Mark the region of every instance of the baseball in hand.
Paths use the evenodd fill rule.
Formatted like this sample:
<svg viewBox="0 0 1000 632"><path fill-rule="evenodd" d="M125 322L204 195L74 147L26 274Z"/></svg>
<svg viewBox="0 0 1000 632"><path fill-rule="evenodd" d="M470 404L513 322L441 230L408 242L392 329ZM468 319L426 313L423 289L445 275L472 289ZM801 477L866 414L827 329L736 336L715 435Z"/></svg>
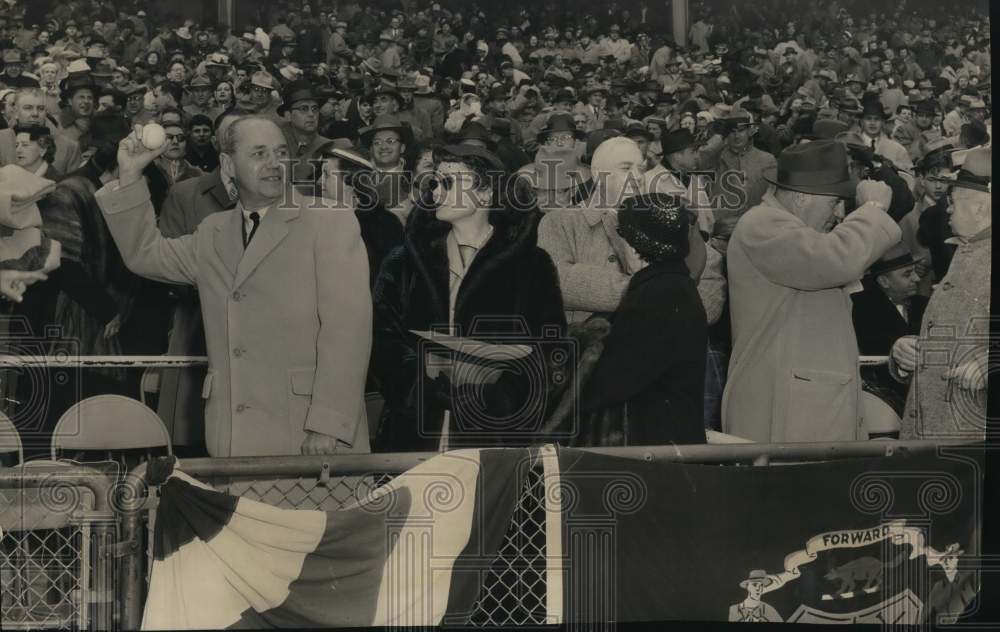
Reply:
<svg viewBox="0 0 1000 632"><path fill-rule="evenodd" d="M149 123L143 127L140 140L145 148L149 150L157 150L163 145L166 139L165 129L157 123Z"/></svg>

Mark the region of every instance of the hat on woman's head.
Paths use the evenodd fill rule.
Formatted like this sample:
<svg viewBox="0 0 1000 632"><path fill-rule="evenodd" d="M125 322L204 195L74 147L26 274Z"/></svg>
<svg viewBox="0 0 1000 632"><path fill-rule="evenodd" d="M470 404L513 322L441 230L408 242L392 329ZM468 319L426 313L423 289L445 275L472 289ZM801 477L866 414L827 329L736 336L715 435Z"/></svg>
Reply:
<svg viewBox="0 0 1000 632"><path fill-rule="evenodd" d="M618 232L633 249L646 261L655 262L684 259L688 255L690 247L688 237L690 226L689 212L679 196L660 193L651 193L627 198L618 210Z"/></svg>

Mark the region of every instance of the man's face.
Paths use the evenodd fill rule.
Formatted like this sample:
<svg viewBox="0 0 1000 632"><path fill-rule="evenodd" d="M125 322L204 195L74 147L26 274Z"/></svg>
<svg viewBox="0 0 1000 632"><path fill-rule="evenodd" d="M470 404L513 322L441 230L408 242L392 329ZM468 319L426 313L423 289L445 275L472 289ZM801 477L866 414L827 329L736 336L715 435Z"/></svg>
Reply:
<svg viewBox="0 0 1000 632"><path fill-rule="evenodd" d="M373 104L374 112L376 116L395 113L398 109L398 102L392 95L382 94L375 97Z"/></svg>
<svg viewBox="0 0 1000 632"><path fill-rule="evenodd" d="M164 125L166 136L166 141L168 145L163 155L166 158L170 160L178 160L184 157L186 149L186 135L183 129L180 125L176 124Z"/></svg>
<svg viewBox="0 0 1000 632"><path fill-rule="evenodd" d="M83 88L76 91L70 99L70 106L74 113L79 117L88 117L93 113L94 105L94 94L92 90L88 88Z"/></svg>
<svg viewBox="0 0 1000 632"><path fill-rule="evenodd" d="M13 78L18 77L21 73L23 69L23 64L19 62L12 62L5 64L5 74L9 77Z"/></svg>
<svg viewBox="0 0 1000 632"><path fill-rule="evenodd" d="M170 66L170 70L168 72L168 79L176 83L183 83L185 76L186 70L183 64L176 62Z"/></svg>
<svg viewBox="0 0 1000 632"><path fill-rule="evenodd" d="M897 302L901 302L914 296L917 292L920 278L916 271L915 265L909 265L898 269L889 271L879 275L875 278L877 283L889 298Z"/></svg>
<svg viewBox="0 0 1000 632"><path fill-rule="evenodd" d="M987 112L985 109L977 108L968 110L968 114L970 118L975 119L982 122L985 122Z"/></svg>
<svg viewBox="0 0 1000 632"><path fill-rule="evenodd" d="M223 174L235 180L240 192L240 198L244 205L251 208L267 206L281 197L285 186L284 162L288 160L288 150L287 143L283 134L274 122L254 119L236 123L238 135L232 154L221 154L220 159Z"/></svg>
<svg viewBox="0 0 1000 632"><path fill-rule="evenodd" d="M143 92L136 92L127 96L126 105L126 113L130 116L134 116L142 110L145 93Z"/></svg>
<svg viewBox="0 0 1000 632"><path fill-rule="evenodd" d="M65 35L71 39L75 38L78 34L78 28L74 25L70 25L65 28Z"/></svg>
<svg viewBox="0 0 1000 632"><path fill-rule="evenodd" d="M674 153L669 156L670 164L676 169L683 171L692 171L697 169L699 163L698 152L694 146L690 146L682 150Z"/></svg>
<svg viewBox="0 0 1000 632"><path fill-rule="evenodd" d="M641 168L643 161L640 149L634 142L616 144L604 160L603 155L597 168L598 172L594 177L604 177L605 186L604 191L605 199L601 199L600 203L616 209L621 200L639 193L642 181Z"/></svg>
<svg viewBox="0 0 1000 632"><path fill-rule="evenodd" d="M861 126L863 131L870 137L878 136L882 131L883 119L876 115L865 115L861 120Z"/></svg>
<svg viewBox="0 0 1000 632"><path fill-rule="evenodd" d="M43 84L50 85L54 85L58 77L58 71L56 67L51 65L44 65L40 72L40 78Z"/></svg>
<svg viewBox="0 0 1000 632"><path fill-rule="evenodd" d="M270 100L271 89L265 87L256 85L251 85L251 92L253 100L256 107L261 108L265 106Z"/></svg>
<svg viewBox="0 0 1000 632"><path fill-rule="evenodd" d="M211 144L212 134L212 130L211 126L202 124L196 124L191 127L190 134L190 142L197 147L206 147Z"/></svg>
<svg viewBox="0 0 1000 632"><path fill-rule="evenodd" d="M807 225L821 232L829 232L843 213L843 201L839 198L833 196L819 195L802 195L798 215Z"/></svg>
<svg viewBox="0 0 1000 632"><path fill-rule="evenodd" d="M934 115L930 112L925 112L923 111L916 114L914 119L916 124L919 129L924 130L930 129L933 122Z"/></svg>
<svg viewBox="0 0 1000 632"><path fill-rule="evenodd" d="M949 188L949 184L933 178L939 177L945 172L944 168L940 167L935 167L927 172L922 178L922 182L925 195L936 201L943 199L947 195Z"/></svg>
<svg viewBox="0 0 1000 632"><path fill-rule="evenodd" d="M114 71L112 74L111 82L113 85L120 86L124 85L128 82L124 74L119 71Z"/></svg>
<svg viewBox="0 0 1000 632"><path fill-rule="evenodd" d="M734 126L726 138L727 146L733 151L738 153L744 150L749 144L752 137L754 126L745 123Z"/></svg>
<svg viewBox="0 0 1000 632"><path fill-rule="evenodd" d="M606 104L607 100L605 94L601 92L594 92L589 97L589 101L590 105L600 108L604 108Z"/></svg>
<svg viewBox="0 0 1000 632"><path fill-rule="evenodd" d="M112 95L106 95L102 95L98 98L97 111L100 112L115 108L114 99Z"/></svg>
<svg viewBox="0 0 1000 632"><path fill-rule="evenodd" d="M518 115L518 122L525 126L529 125L537 114L537 110L529 107L524 107L526 108L522 108Z"/></svg>
<svg viewBox="0 0 1000 632"><path fill-rule="evenodd" d="M306 100L298 101L288 109L288 117L293 128L300 133L312 134L316 132L318 126L319 116L319 105L317 101L310 99Z"/></svg>
<svg viewBox="0 0 1000 632"><path fill-rule="evenodd" d="M991 209L990 194L961 187L954 187L949 196L950 202L948 206L949 224L955 235L964 238L971 238L990 225L990 215Z"/></svg>
<svg viewBox="0 0 1000 632"><path fill-rule="evenodd" d="M45 115L45 110L44 101L41 97L31 94L22 94L17 101L16 112L18 123L26 126L43 124Z"/></svg>
<svg viewBox="0 0 1000 632"><path fill-rule="evenodd" d="M48 31L43 31L39 33L38 38L37 38L40 44L46 45L50 43L51 36Z"/></svg>
<svg viewBox="0 0 1000 632"><path fill-rule="evenodd" d="M405 146L401 141L400 135L395 130L380 130L374 134L372 141L372 154L376 165L382 168L392 167L398 164L403 151L405 151Z"/></svg>
<svg viewBox="0 0 1000 632"><path fill-rule="evenodd" d="M203 106L207 105L212 95L212 90L210 86L200 86L193 88L191 92L193 101L196 105Z"/></svg>

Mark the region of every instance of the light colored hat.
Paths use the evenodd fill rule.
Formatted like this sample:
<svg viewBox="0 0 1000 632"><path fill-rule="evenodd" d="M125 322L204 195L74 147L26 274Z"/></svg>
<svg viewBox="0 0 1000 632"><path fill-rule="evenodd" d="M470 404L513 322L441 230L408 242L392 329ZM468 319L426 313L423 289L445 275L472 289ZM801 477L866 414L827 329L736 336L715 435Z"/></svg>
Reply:
<svg viewBox="0 0 1000 632"><path fill-rule="evenodd" d="M82 73L91 72L91 68L84 59L76 59L69 64L66 69L68 74Z"/></svg>
<svg viewBox="0 0 1000 632"><path fill-rule="evenodd" d="M276 88L273 77L265 71L256 71L251 77L251 85L264 88L271 90L275 90Z"/></svg>

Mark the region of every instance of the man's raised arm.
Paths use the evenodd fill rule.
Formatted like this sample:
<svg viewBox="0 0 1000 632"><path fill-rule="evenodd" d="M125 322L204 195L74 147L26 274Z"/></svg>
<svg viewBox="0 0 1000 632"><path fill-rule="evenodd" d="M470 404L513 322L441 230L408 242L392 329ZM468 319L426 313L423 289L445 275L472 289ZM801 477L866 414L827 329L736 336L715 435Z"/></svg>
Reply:
<svg viewBox="0 0 1000 632"><path fill-rule="evenodd" d="M146 183L142 176L143 169L167 148L167 142L157 150L147 150L138 139L139 125L136 130L120 142L118 154L119 179L109 182L96 193L95 197L104 214L107 224L126 265L135 274L161 282L196 285L195 236L189 235L174 239L163 238L156 225L154 210Z"/></svg>

